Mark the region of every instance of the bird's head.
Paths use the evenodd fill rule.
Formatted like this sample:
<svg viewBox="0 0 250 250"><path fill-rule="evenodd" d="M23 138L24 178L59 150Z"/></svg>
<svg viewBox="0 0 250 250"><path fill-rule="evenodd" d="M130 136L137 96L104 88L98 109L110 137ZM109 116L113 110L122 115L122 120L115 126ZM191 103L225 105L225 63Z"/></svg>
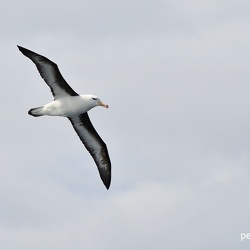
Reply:
<svg viewBox="0 0 250 250"><path fill-rule="evenodd" d="M106 108L110 107L109 106L101 101L100 98L94 95L85 95L85 96L87 99L90 106L92 106L92 108L97 106L101 106Z"/></svg>

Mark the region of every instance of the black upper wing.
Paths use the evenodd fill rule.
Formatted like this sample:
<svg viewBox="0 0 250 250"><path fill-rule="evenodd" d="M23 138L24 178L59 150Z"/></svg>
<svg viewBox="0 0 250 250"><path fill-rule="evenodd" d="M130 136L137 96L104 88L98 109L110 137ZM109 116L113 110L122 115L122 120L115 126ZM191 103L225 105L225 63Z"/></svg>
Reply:
<svg viewBox="0 0 250 250"><path fill-rule="evenodd" d="M99 173L102 180L107 189L109 188L111 180L111 163L108 152L106 144L104 142L98 134L92 124L87 113L87 112L77 116L76 116L69 118L74 128L80 139L87 149L93 158L98 168Z"/></svg>
<svg viewBox="0 0 250 250"><path fill-rule="evenodd" d="M70 87L61 74L58 68L58 66L47 58L20 46L18 46L19 50L26 56L32 60L35 63L38 70L41 76L45 81L50 88L52 93L54 97L54 99L58 99L67 96L77 96L78 94Z"/></svg>

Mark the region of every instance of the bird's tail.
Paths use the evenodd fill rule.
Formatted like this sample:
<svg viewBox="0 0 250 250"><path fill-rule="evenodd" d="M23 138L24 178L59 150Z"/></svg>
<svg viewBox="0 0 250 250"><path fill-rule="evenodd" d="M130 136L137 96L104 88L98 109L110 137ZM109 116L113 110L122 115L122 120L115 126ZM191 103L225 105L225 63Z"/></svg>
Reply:
<svg viewBox="0 0 250 250"><path fill-rule="evenodd" d="M42 116L45 114L42 114L41 110L42 111L44 106L40 106L42 107L33 108L28 111L28 114L33 116L36 117Z"/></svg>

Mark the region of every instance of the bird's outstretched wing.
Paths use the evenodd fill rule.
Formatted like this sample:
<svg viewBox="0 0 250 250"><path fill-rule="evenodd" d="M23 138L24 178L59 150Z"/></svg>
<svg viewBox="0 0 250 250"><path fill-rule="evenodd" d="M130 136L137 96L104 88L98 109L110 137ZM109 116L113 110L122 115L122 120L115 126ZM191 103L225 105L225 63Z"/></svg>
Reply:
<svg viewBox="0 0 250 250"><path fill-rule="evenodd" d="M70 87L61 74L56 64L45 57L20 46L18 46L19 49L23 54L34 62L41 76L45 81L50 88L55 100L63 97L70 96L78 96L78 94Z"/></svg>
<svg viewBox="0 0 250 250"><path fill-rule="evenodd" d="M92 124L87 113L87 112L80 115L68 118L71 122L74 128L80 139L87 149L93 158L98 168L99 173L102 180L107 189L109 189L110 184L111 180L111 163L108 152L106 144L104 142L98 134Z"/></svg>

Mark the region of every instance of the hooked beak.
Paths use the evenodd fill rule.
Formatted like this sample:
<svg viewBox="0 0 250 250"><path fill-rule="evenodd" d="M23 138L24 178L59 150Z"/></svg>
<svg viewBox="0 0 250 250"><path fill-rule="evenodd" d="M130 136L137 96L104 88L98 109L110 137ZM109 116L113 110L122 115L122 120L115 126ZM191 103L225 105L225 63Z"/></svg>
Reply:
<svg viewBox="0 0 250 250"><path fill-rule="evenodd" d="M98 105L106 108L109 108L109 106L105 104L101 101L100 102L99 100Z"/></svg>

